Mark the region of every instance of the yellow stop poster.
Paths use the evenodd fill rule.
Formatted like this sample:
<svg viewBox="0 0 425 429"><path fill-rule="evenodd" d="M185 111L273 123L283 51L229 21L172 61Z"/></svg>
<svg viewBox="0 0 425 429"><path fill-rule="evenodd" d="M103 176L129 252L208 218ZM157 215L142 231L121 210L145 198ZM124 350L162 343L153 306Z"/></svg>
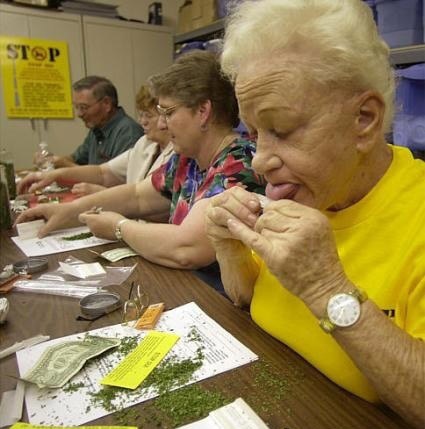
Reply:
<svg viewBox="0 0 425 429"><path fill-rule="evenodd" d="M3 93L6 113L9 118L72 118L73 116L68 50L66 42L9 36L0 36L0 64L2 79Z"/></svg>

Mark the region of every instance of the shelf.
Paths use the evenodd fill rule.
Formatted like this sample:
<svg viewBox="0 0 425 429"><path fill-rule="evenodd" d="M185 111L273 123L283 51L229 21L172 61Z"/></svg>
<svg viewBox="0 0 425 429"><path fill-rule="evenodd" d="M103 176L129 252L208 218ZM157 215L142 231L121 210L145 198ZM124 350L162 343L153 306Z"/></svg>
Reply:
<svg viewBox="0 0 425 429"><path fill-rule="evenodd" d="M178 34L174 36L174 44L188 42L194 40L207 40L210 35L222 31L224 28L224 19L220 19L212 23L207 26L197 29L184 33Z"/></svg>
<svg viewBox="0 0 425 429"><path fill-rule="evenodd" d="M392 64L395 65L407 64L425 62L425 44L420 45L416 45L397 48L391 49L390 54L390 59Z"/></svg>
<svg viewBox="0 0 425 429"><path fill-rule="evenodd" d="M391 49L390 60L393 65L411 64L414 63L425 62L425 44L415 45ZM211 38L210 36L224 30L224 19L219 19L209 25L189 32L178 34L174 36L174 44L183 43L195 40L207 40Z"/></svg>

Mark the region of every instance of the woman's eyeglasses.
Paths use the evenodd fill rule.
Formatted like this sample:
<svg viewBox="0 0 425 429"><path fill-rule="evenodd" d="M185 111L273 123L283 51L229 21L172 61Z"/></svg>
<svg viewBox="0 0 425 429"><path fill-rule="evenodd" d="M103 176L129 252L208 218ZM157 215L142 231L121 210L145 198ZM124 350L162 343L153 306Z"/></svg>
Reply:
<svg viewBox="0 0 425 429"><path fill-rule="evenodd" d="M172 114L177 108L181 106L181 104L179 103L175 104L175 105L165 108L159 105L156 106L156 109L159 115L164 117L165 119L169 119Z"/></svg>
<svg viewBox="0 0 425 429"><path fill-rule="evenodd" d="M124 302L123 311L123 315L122 319L123 323L133 321L141 317L144 311L149 305L149 301L150 301L148 293L144 290L140 284L136 284L132 281L129 293L128 300Z"/></svg>

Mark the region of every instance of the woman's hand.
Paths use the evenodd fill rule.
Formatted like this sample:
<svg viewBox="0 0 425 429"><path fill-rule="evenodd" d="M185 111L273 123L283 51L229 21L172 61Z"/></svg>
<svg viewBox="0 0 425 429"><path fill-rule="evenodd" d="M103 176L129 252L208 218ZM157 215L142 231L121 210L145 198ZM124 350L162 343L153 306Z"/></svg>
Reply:
<svg viewBox="0 0 425 429"><path fill-rule="evenodd" d="M38 237L42 238L51 232L60 229L76 226L78 225L78 209L71 203L64 203L60 204L53 203L49 204L40 204L36 207L25 211L18 216L15 222L15 224L32 221L38 219L42 219L46 220L45 226L41 227L38 233Z"/></svg>
<svg viewBox="0 0 425 429"><path fill-rule="evenodd" d="M17 187L17 193L20 194L26 193L30 193L43 188L49 185L55 181L55 172L33 172L28 174L18 182Z"/></svg>
<svg viewBox="0 0 425 429"><path fill-rule="evenodd" d="M106 187L101 185L91 183L81 182L83 183L78 183L73 186L71 190L72 193L77 195L79 196L83 196L95 193L106 189Z"/></svg>
<svg viewBox="0 0 425 429"><path fill-rule="evenodd" d="M253 228L261 212L259 197L240 188L234 187L211 199L206 216L206 228L208 236L215 248L217 261L220 265L221 276L225 290L230 299L239 307L248 306L252 299L255 282L259 272L259 266L252 256L252 251L228 227L229 221L238 222L254 234Z"/></svg>
<svg viewBox="0 0 425 429"><path fill-rule="evenodd" d="M119 221L126 218L120 214L115 212L106 211L104 212L94 213L91 211L90 211L79 214L79 221L87 225L92 233L97 237L106 239L111 240L116 240L115 231L116 226Z"/></svg>
<svg viewBox="0 0 425 429"><path fill-rule="evenodd" d="M207 235L216 249L223 247L227 247L240 238L234 236L228 227L228 220L232 219L242 223L249 229L253 229L255 225L261 210L259 199L255 194L248 192L238 187L234 187L212 198L206 213L206 225Z"/></svg>
<svg viewBox="0 0 425 429"><path fill-rule="evenodd" d="M270 270L288 290L301 298L308 306L313 307L324 297L343 289L349 283L339 259L330 225L326 217L317 210L289 200L272 201L264 210L264 214L257 221L254 230L238 219L229 218L227 222L230 232L258 254L263 260ZM317 309L318 313L323 309Z"/></svg>

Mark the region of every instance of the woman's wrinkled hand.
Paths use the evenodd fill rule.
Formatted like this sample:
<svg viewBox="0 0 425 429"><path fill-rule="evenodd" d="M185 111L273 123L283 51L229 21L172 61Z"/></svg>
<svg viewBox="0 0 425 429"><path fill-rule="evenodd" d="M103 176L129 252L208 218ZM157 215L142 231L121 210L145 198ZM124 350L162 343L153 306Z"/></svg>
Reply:
<svg viewBox="0 0 425 429"><path fill-rule="evenodd" d="M272 201L264 210L263 215L258 218L254 229L235 218L228 218L227 225L231 234L239 239L247 246L253 249L263 260L269 269L285 287L307 303L313 303L324 294L328 294L341 288L346 284L347 280L338 256L332 230L327 218L317 210L289 200Z"/></svg>
<svg viewBox="0 0 425 429"><path fill-rule="evenodd" d="M49 174L49 172L33 172L28 174L18 182L17 187L17 194L31 193L43 188L51 184L55 179L52 174Z"/></svg>
<svg viewBox="0 0 425 429"><path fill-rule="evenodd" d="M71 190L72 193L78 196L83 196L91 194L107 189L107 188L101 185L83 182L74 185Z"/></svg>
<svg viewBox="0 0 425 429"><path fill-rule="evenodd" d="M229 219L237 220L246 226L246 228L253 229L261 211L261 206L258 197L254 194L247 191L239 187L234 187L212 198L206 213L206 225L207 235L216 249L225 246L234 245L234 242L241 240L237 237L235 237L228 227L228 223Z"/></svg>
<svg viewBox="0 0 425 429"><path fill-rule="evenodd" d="M95 214L93 211L89 211L79 214L79 221L87 225L92 233L97 237L110 240L116 240L115 234L115 230L117 223L121 220L126 218L119 213L107 211L101 211Z"/></svg>
<svg viewBox="0 0 425 429"><path fill-rule="evenodd" d="M77 214L75 207L72 203L64 203L60 204L53 203L49 204L39 204L37 207L29 209L21 213L16 219L15 224L27 222L39 219L43 219L47 222L41 227L38 233L38 237L42 238L51 232L61 229L76 226L78 225Z"/></svg>

